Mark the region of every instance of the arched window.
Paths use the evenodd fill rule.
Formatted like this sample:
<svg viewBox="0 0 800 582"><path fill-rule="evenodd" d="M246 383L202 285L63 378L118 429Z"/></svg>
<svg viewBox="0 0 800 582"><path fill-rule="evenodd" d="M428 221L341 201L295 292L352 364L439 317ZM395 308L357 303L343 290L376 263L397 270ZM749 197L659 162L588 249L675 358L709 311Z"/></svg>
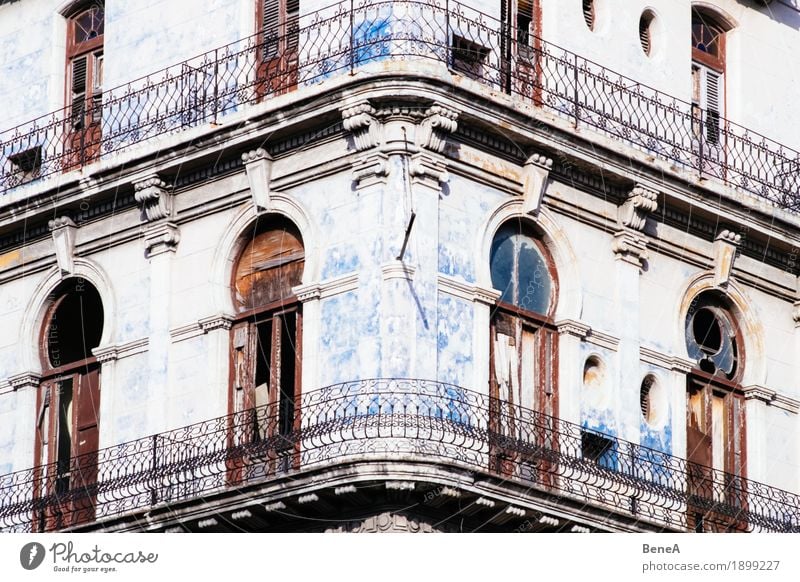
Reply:
<svg viewBox="0 0 800 582"><path fill-rule="evenodd" d="M36 427L36 464L44 467L40 494L64 494L68 501L51 506L35 518L39 529L57 529L90 521L94 518L94 494L92 490L97 478L97 452L99 443L100 387L100 368L91 350L99 345L103 330L104 311L100 295L91 284L79 277L63 282L51 296L51 303L47 311L41 337L41 357L44 371L38 396Z"/></svg>
<svg viewBox="0 0 800 582"><path fill-rule="evenodd" d="M69 116L68 141L65 154L64 169L68 170L95 160L100 153L103 77L104 12L103 2L97 1L80 9L67 20L67 104L70 112Z"/></svg>
<svg viewBox="0 0 800 582"><path fill-rule="evenodd" d="M515 220L503 224L494 237L489 258L492 284L501 294L491 318L490 396L503 408L507 402L509 412L496 415L493 429L505 434L510 434L517 430L514 408L520 406L552 415L557 414L557 335L551 319L554 310L557 284L553 263L545 246L535 232L523 222Z"/></svg>
<svg viewBox="0 0 800 582"><path fill-rule="evenodd" d="M692 97L694 134L709 146L716 146L720 144L721 136L720 118L724 116L725 96L724 92L725 60L725 34L727 29L717 17L705 10L693 8L691 37L692 47Z"/></svg>
<svg viewBox="0 0 800 582"><path fill-rule="evenodd" d="M691 304L684 323L686 346L689 357L696 365L687 376L687 458L690 463L690 492L700 497L739 506L744 502L742 483L738 478L745 475L745 416L744 399L739 381L742 376L744 365L743 340L733 310L725 297L717 293L707 292L699 295ZM688 507L689 520L693 528L699 531L722 531L740 528L736 521L701 508Z"/></svg>
<svg viewBox="0 0 800 582"><path fill-rule="evenodd" d="M254 410L251 420L237 438L245 440L262 439L276 434L285 435L293 431L295 419L295 402L300 393L302 319L300 305L291 289L301 283L304 265L304 249L301 235L294 225L280 217L259 218L250 233L234 266L232 285L233 300L237 311L237 319L231 333L233 380L231 399L232 412Z"/></svg>

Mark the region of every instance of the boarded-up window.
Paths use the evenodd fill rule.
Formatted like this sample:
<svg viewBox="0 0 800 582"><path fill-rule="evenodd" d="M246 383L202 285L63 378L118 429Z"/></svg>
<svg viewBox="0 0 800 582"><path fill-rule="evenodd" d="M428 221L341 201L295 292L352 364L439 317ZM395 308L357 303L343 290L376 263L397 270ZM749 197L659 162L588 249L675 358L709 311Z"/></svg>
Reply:
<svg viewBox="0 0 800 582"><path fill-rule="evenodd" d="M293 296L292 287L301 284L304 265L304 250L302 240L296 228L285 222L271 222L254 230L254 234L245 246L235 268L233 287L235 306L239 312L255 309L288 299Z"/></svg>

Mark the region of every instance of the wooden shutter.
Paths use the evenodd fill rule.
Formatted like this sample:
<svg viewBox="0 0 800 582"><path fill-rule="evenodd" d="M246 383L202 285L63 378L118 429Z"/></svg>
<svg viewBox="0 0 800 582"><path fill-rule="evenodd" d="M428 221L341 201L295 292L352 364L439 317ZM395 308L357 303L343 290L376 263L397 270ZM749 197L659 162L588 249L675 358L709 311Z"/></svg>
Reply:
<svg viewBox="0 0 800 582"><path fill-rule="evenodd" d="M297 53L299 41L299 0L286 0L286 31L287 39L286 43L287 51L291 54Z"/></svg>
<svg viewBox="0 0 800 582"><path fill-rule="evenodd" d="M278 54L278 50L280 33L280 12L281 0L263 0L262 11L262 30L264 37L264 52L263 59L275 58Z"/></svg>
<svg viewBox="0 0 800 582"><path fill-rule="evenodd" d="M704 72L705 74L705 98L707 139L710 144L718 144L720 135L721 90L721 75L713 70L706 68Z"/></svg>
<svg viewBox="0 0 800 582"><path fill-rule="evenodd" d="M88 60L87 56L81 56L72 60L71 65L71 88L72 92L71 99L71 112L72 124L75 129L81 129L84 124L85 107L88 65Z"/></svg>

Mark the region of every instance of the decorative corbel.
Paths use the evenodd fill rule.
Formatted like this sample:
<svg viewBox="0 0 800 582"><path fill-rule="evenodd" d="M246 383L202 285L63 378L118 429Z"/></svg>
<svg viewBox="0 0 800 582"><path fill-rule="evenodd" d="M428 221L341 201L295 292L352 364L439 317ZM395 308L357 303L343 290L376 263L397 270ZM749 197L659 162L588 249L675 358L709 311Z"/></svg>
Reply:
<svg viewBox="0 0 800 582"><path fill-rule="evenodd" d="M738 248L742 239L741 235L735 233L729 230L723 230L717 236L713 245L714 259L714 282L717 287L727 287L737 254Z"/></svg>
<svg viewBox="0 0 800 582"><path fill-rule="evenodd" d="M800 300L798 300L793 303L792 317L795 325L795 327L800 327Z"/></svg>
<svg viewBox="0 0 800 582"><path fill-rule="evenodd" d="M658 204L658 192L645 186L637 184L628 195L628 197L619 209L618 214L618 219L620 226L630 228L642 232L644 230L648 216L657 210Z"/></svg>
<svg viewBox="0 0 800 582"><path fill-rule="evenodd" d="M626 228L615 233L612 245L612 249L617 259L624 261L636 266L641 269L644 265L648 258L646 239L637 232Z"/></svg>
<svg viewBox="0 0 800 582"><path fill-rule="evenodd" d="M51 232L54 243L57 262L61 274L65 275L74 273L74 256L76 224L69 217L60 217L48 222L48 226Z"/></svg>
<svg viewBox="0 0 800 582"><path fill-rule="evenodd" d="M242 160L244 164L252 198L256 210L270 210L272 206L270 196L271 192L270 187L273 160L269 153L263 148L258 149L242 154Z"/></svg>
<svg viewBox="0 0 800 582"><path fill-rule="evenodd" d="M416 134L418 147L428 149L437 153L443 153L447 135L454 132L457 128L457 123L458 113L454 110L437 104L432 106L428 109L424 118L419 124Z"/></svg>
<svg viewBox="0 0 800 582"><path fill-rule="evenodd" d="M378 183L385 183L390 171L389 156L379 151L375 151L360 157L353 165L353 169L352 178L358 188L361 188Z"/></svg>
<svg viewBox="0 0 800 582"><path fill-rule="evenodd" d="M382 141L382 126L378 119L375 118L376 110L368 101L362 101L351 106L343 108L341 112L343 120L343 129L352 133L357 151L361 152L381 145Z"/></svg>
<svg viewBox="0 0 800 582"><path fill-rule="evenodd" d="M553 160L535 152L526 161L523 167L523 178L522 182L523 192L523 208L524 212L530 215L537 215L540 209L551 169L553 165Z"/></svg>
<svg viewBox="0 0 800 582"><path fill-rule="evenodd" d="M431 181L430 185L436 188L449 181L449 176L444 161L438 156L434 156L425 152L419 152L411 157L409 168L409 173L411 177L421 181Z"/></svg>
<svg viewBox="0 0 800 582"><path fill-rule="evenodd" d="M159 222L149 227L145 234L145 245L147 257L150 258L166 252L175 252L180 239L180 234L178 226L171 222Z"/></svg>
<svg viewBox="0 0 800 582"><path fill-rule="evenodd" d="M173 195L167 191L167 184L156 175L151 175L140 181L134 183L134 196L136 201L142 205L143 209L143 219L148 222L152 222L158 220L173 217Z"/></svg>

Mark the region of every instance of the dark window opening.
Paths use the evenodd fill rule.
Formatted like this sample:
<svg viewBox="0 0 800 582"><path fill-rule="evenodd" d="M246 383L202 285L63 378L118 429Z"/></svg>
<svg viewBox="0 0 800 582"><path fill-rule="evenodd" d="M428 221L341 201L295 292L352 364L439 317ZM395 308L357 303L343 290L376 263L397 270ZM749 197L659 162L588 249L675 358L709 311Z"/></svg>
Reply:
<svg viewBox="0 0 800 582"><path fill-rule="evenodd" d="M593 461L599 465L607 468L614 469L616 465L614 441L610 438L594 432L582 431L581 436L581 451L583 458Z"/></svg>
<svg viewBox="0 0 800 582"><path fill-rule="evenodd" d="M739 347L737 343L737 329L732 316L726 306L714 295L704 294L693 301L693 307L687 315L685 333L687 351L690 358L696 361L699 369L709 374L720 373L728 379L733 379L739 372Z"/></svg>
<svg viewBox="0 0 800 582"><path fill-rule="evenodd" d="M594 30L595 18L595 8L593 0L583 0L582 4L582 8L584 20L587 26L590 30Z"/></svg>
<svg viewBox="0 0 800 582"><path fill-rule="evenodd" d="M722 344L722 331L720 323L716 316L710 309L705 308L697 311L694 316L692 322L692 327L695 340L700 348L706 353L711 354L718 352Z"/></svg>
<svg viewBox="0 0 800 582"><path fill-rule="evenodd" d="M639 37L643 52L648 56L651 54L652 46L652 24L654 17L653 13L647 11L642 14L639 23Z"/></svg>
<svg viewBox="0 0 800 582"><path fill-rule="evenodd" d="M530 46L531 44L531 35L532 13L533 8L531 0L519 0L516 22L516 39L520 48Z"/></svg>
<svg viewBox="0 0 800 582"><path fill-rule="evenodd" d="M82 279L71 279L61 290L50 318L46 333L46 341L48 362L51 367L56 368L92 357L92 349L98 346L102 337L104 312L101 299L96 289Z"/></svg>
<svg viewBox="0 0 800 582"><path fill-rule="evenodd" d="M452 68L456 71L470 78L479 79L483 78L484 74L484 64L486 63L489 53L489 48L480 45L454 34L451 48L452 60Z"/></svg>

